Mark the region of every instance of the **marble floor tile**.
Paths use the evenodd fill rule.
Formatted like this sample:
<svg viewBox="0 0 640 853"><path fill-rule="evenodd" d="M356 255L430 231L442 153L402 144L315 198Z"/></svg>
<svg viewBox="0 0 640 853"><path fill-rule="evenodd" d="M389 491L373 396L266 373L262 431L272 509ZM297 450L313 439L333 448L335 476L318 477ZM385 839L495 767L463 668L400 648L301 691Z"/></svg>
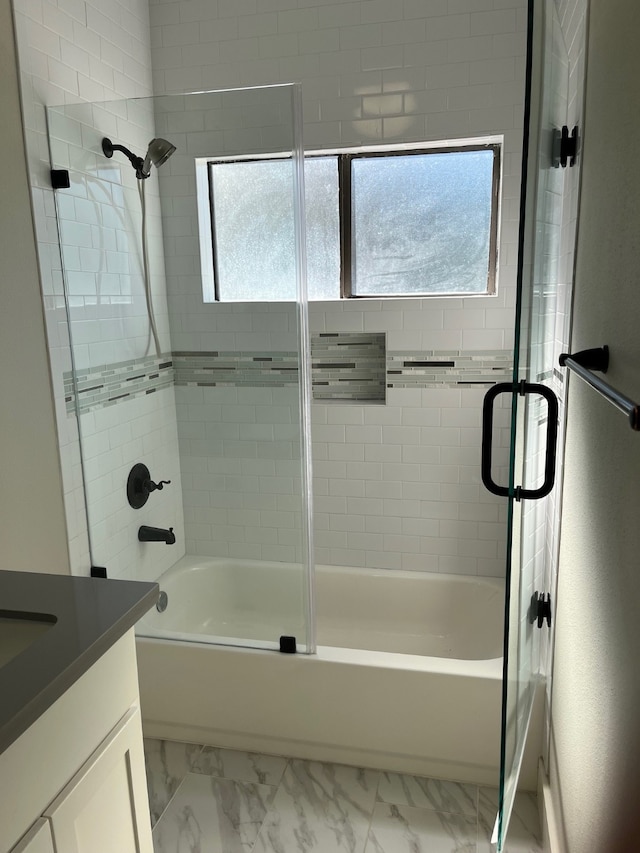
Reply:
<svg viewBox="0 0 640 853"><path fill-rule="evenodd" d="M542 853L542 843L536 794L522 793L517 793L508 829L504 853ZM490 840L494 825L498 807L498 789L481 787L479 791L478 806L478 853L493 853Z"/></svg>
<svg viewBox="0 0 640 853"><path fill-rule="evenodd" d="M430 809L442 812L471 815L476 816L478 786L390 772L382 772L380 780L377 799L384 803Z"/></svg>
<svg viewBox="0 0 640 853"><path fill-rule="evenodd" d="M276 790L273 786L239 782L190 773L185 778L177 793L153 831L154 853L248 853L252 850L257 836Z"/></svg>
<svg viewBox="0 0 640 853"><path fill-rule="evenodd" d="M291 759L289 763L254 848L255 853L352 853L363 853L380 773L377 771Z"/></svg>
<svg viewBox="0 0 640 853"><path fill-rule="evenodd" d="M156 739L144 738L145 762L152 826L157 822L202 748L198 745L168 741Z"/></svg>
<svg viewBox="0 0 640 853"><path fill-rule="evenodd" d="M378 802L375 807L367 842L365 853L476 853L476 840L477 824L475 816L443 813L427 809Z"/></svg>
<svg viewBox="0 0 640 853"><path fill-rule="evenodd" d="M281 757L205 746L193 766L192 771L196 773L248 782L277 786L281 781L288 759Z"/></svg>

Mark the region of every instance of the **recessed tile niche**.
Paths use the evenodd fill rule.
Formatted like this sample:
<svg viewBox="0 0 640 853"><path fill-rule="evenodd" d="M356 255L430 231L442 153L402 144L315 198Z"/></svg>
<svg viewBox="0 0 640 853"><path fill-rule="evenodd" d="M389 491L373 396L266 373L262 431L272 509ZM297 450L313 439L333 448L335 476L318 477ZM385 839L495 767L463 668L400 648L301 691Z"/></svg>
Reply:
<svg viewBox="0 0 640 853"><path fill-rule="evenodd" d="M331 402L349 401L385 403L386 361L385 333L335 333L325 332L311 337L313 399L316 401Z"/></svg>

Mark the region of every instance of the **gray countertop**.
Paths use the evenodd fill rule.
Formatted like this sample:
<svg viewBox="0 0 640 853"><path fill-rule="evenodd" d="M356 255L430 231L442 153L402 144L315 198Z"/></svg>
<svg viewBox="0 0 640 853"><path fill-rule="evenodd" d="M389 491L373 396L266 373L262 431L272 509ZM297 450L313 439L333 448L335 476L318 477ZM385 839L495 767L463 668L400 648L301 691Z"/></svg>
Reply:
<svg viewBox="0 0 640 853"><path fill-rule="evenodd" d="M141 616L157 602L159 590L157 584L153 583L7 571L0 570L0 616L22 613L45 616L55 623L34 640L30 646L0 668L0 754L12 743L122 636L130 629Z"/></svg>

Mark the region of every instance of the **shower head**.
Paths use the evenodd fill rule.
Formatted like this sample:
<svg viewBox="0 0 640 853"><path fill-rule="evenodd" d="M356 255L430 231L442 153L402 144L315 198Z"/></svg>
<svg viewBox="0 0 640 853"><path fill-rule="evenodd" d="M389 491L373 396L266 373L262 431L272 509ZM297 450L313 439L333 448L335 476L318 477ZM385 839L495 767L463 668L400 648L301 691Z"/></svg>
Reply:
<svg viewBox="0 0 640 853"><path fill-rule="evenodd" d="M162 138L153 138L149 144L147 152L144 159L136 155L124 146L114 143L108 138L102 138L102 149L104 154L108 159L113 156L114 151L120 151L128 158L136 172L137 179L145 179L149 177L152 163L157 168L165 163L168 158L175 152L176 148L173 144Z"/></svg>
<svg viewBox="0 0 640 853"><path fill-rule="evenodd" d="M143 165L142 171L149 175L151 164L158 168L166 162L171 155L175 152L176 148L172 143L162 138L155 138L150 141Z"/></svg>

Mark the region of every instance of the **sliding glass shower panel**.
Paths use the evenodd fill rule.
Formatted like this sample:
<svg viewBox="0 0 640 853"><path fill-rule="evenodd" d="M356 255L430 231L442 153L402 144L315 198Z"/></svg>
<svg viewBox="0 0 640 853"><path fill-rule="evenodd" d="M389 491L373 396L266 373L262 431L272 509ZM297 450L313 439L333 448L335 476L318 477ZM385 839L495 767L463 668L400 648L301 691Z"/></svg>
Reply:
<svg viewBox="0 0 640 853"><path fill-rule="evenodd" d="M270 648L312 649L309 570L311 564L308 429L308 377L300 94L296 86L276 86L61 107L48 110L52 166L69 170L70 187L56 192L74 370L67 380L69 417L78 416L93 566L106 567L108 576L158 580L166 596L166 608L148 616L138 627L145 635ZM213 160L258 160L267 156L281 158L281 203L288 215L279 221L283 254L282 300L274 304L266 291L250 303L216 299L216 251L209 164ZM266 234L276 211L265 196L260 213ZM266 260L265 277L271 272L271 259Z"/></svg>

